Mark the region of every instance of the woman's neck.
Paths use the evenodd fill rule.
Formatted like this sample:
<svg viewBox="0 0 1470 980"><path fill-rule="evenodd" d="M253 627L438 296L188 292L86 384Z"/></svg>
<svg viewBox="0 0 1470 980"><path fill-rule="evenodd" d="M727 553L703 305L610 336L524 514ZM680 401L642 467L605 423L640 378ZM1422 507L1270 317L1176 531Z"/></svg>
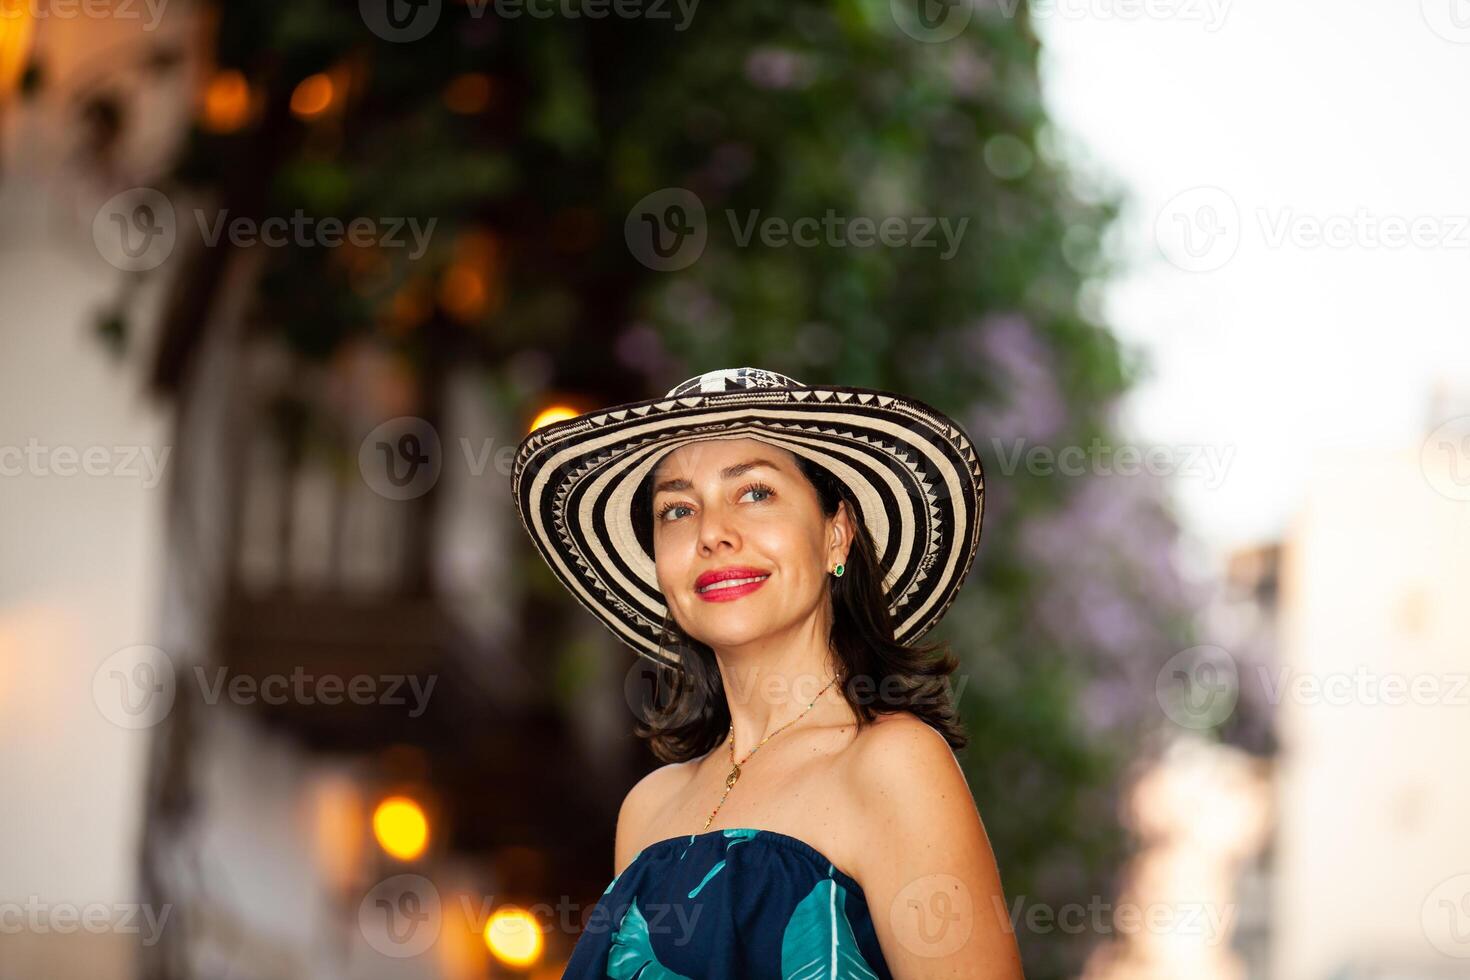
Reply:
<svg viewBox="0 0 1470 980"><path fill-rule="evenodd" d="M821 702L832 698L838 685L832 682L839 669L839 660L828 644L812 642L768 647L763 650L744 648L737 651L716 651L734 731L734 753L737 760L743 759L766 738L806 712L807 719L821 710L821 703L807 712L808 707L821 694Z"/></svg>

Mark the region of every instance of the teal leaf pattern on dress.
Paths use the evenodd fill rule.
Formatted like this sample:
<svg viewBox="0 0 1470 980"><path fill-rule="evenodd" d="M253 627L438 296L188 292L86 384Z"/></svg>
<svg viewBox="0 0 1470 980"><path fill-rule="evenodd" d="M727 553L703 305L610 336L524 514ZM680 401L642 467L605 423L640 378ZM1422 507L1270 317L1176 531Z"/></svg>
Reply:
<svg viewBox="0 0 1470 980"><path fill-rule="evenodd" d="M669 969L659 962L652 946L648 923L638 907L634 899L629 905L612 939L607 961L607 976L614 980L692 980Z"/></svg>
<svg viewBox="0 0 1470 980"><path fill-rule="evenodd" d="M782 936L781 963L783 980L812 980L823 977L839 980L876 980L877 976L861 953L845 910L847 891L830 877L820 880L792 912Z"/></svg>
<svg viewBox="0 0 1470 980"><path fill-rule="evenodd" d="M736 844L747 841L755 837L761 831L757 829L743 828L729 828L722 832L726 842L726 851ZM726 861L723 859L714 865L697 886L687 894L690 899L696 897L706 884L725 867Z"/></svg>

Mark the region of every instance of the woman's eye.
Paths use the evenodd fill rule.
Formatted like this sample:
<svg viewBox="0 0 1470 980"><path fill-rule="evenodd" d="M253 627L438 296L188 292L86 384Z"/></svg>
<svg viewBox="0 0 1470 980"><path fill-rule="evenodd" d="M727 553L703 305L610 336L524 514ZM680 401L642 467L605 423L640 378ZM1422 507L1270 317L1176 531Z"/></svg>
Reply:
<svg viewBox="0 0 1470 980"><path fill-rule="evenodd" d="M691 509L685 505L677 504L668 504L656 513L659 521L670 521L678 519L677 511L687 510ZM750 494L761 494L765 495L752 502L762 502L775 492L771 488L763 486L752 486L742 492L739 499L743 500Z"/></svg>

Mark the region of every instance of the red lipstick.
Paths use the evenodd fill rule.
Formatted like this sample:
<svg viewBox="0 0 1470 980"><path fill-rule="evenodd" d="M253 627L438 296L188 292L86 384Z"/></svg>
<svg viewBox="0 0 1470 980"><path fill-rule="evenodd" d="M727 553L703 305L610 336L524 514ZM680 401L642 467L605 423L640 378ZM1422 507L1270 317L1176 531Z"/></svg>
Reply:
<svg viewBox="0 0 1470 980"><path fill-rule="evenodd" d="M762 586L768 578L770 573L757 568L733 566L710 571L699 576L695 583L696 594L705 601L730 601L751 593ZM740 583L727 585L722 583Z"/></svg>

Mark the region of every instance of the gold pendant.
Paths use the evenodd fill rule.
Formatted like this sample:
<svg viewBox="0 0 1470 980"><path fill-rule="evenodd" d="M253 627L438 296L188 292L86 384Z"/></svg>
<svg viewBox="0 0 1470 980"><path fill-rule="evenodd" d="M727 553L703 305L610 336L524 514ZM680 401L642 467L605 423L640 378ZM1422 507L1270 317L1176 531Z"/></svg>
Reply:
<svg viewBox="0 0 1470 980"><path fill-rule="evenodd" d="M732 788L739 777L741 770L739 764L735 765L727 776L726 783L727 790Z"/></svg>

